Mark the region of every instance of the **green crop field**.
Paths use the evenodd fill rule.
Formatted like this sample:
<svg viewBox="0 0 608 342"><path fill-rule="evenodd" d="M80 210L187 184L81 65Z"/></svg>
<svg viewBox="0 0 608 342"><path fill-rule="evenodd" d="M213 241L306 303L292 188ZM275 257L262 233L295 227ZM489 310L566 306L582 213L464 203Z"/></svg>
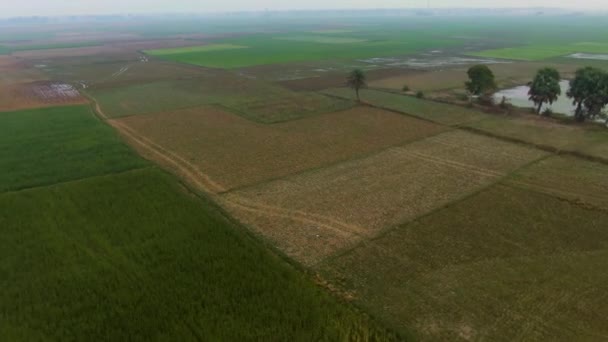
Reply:
<svg viewBox="0 0 608 342"><path fill-rule="evenodd" d="M278 36L260 35L249 37L224 40L220 44L228 44L234 46L245 46L246 50L223 49L211 51L199 51L179 53L171 53L166 54L161 50L153 51L153 55L174 61L215 68L236 68L250 66L293 62L327 60L329 59L348 60L363 58L402 55L435 47L457 45L458 41L447 39L433 39L425 35L419 37L411 35L397 37L389 36L371 41L366 41L365 37L356 37L304 36L284 35Z"/></svg>
<svg viewBox="0 0 608 342"><path fill-rule="evenodd" d="M221 51L226 50L231 50L248 48L244 46L230 44L211 44L207 45L180 48L162 49L152 50L146 50L145 53L154 56L164 56L176 54L194 53L201 52Z"/></svg>
<svg viewBox="0 0 608 342"><path fill-rule="evenodd" d="M562 45L535 45L489 50L471 54L475 56L495 58L522 60L529 60L533 61L546 59L568 55L576 53L587 53L608 54L608 43L586 42Z"/></svg>
<svg viewBox="0 0 608 342"><path fill-rule="evenodd" d="M71 106L0 113L0 185L0 191L14 190L72 180L114 172L119 172L147 165L144 161L136 158L134 153L122 143L112 129L101 122L94 116L89 106Z"/></svg>
<svg viewBox="0 0 608 342"><path fill-rule="evenodd" d="M0 195L0 274L7 275L0 278L0 326L3 338L8 341L57 340L126 340L235 341L239 340L364 341L366 337L380 341L396 340L395 336L385 331L349 306L342 304L312 284L307 276L297 271L242 232L210 205L184 193L172 179L158 170L149 168L116 175L105 176L53 186Z"/></svg>
<svg viewBox="0 0 608 342"><path fill-rule="evenodd" d="M438 123L449 125L455 125L478 121L487 117L486 115L477 111L459 106L430 101L410 96L375 90L361 90L361 97L362 101L380 107L397 111ZM324 93L342 98L354 100L356 97L354 90L345 88L338 88L325 90Z"/></svg>
<svg viewBox="0 0 608 342"><path fill-rule="evenodd" d="M296 35L292 36L275 37L274 39L289 41L306 42L318 43L329 44L339 44L362 43L367 41L365 39L361 39L345 37L335 37L320 35Z"/></svg>
<svg viewBox="0 0 608 342"><path fill-rule="evenodd" d="M395 327L411 328L421 340L596 340L608 333L606 318L608 314L607 273L597 271L608 267L608 213L571 204L550 196L500 185L454 204L410 224L397 228L338 257L323 266L326 275L358 295L361 304Z"/></svg>

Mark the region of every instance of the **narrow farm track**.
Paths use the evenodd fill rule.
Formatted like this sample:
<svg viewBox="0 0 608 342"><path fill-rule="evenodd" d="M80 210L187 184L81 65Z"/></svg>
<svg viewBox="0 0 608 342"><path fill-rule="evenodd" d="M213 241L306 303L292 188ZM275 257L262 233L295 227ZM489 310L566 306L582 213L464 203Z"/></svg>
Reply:
<svg viewBox="0 0 608 342"><path fill-rule="evenodd" d="M182 157L172 152L165 149L161 146L138 134L133 130L127 126L115 120L110 120L107 122L121 132L126 138L131 140L142 148L153 153L174 166L180 174L185 176L187 181L191 182L196 185L205 192L214 194L227 190L217 183L210 179L210 177L201 172L197 167L187 161Z"/></svg>
<svg viewBox="0 0 608 342"><path fill-rule="evenodd" d="M228 191L223 187L214 181L195 166L179 155L166 149L150 140L142 136L126 125L117 120L111 119L103 112L97 101L91 99L94 104L95 112L106 122L120 133L125 139L133 144L142 154L146 154L155 161L168 168L182 178L188 183L200 190L213 196ZM332 218L284 208L267 205L240 197L235 199L223 200L223 202L238 209L261 215L286 218L301 223L315 225L332 231L343 236L365 236L365 228L341 222Z"/></svg>
<svg viewBox="0 0 608 342"><path fill-rule="evenodd" d="M369 235L363 227L345 223L326 216L308 213L301 211L266 205L258 202L249 200L243 197L239 197L235 199L227 199L223 201L244 210L256 213L291 219L303 223L313 224L334 231L340 235L347 236L353 235L360 236L367 236Z"/></svg>

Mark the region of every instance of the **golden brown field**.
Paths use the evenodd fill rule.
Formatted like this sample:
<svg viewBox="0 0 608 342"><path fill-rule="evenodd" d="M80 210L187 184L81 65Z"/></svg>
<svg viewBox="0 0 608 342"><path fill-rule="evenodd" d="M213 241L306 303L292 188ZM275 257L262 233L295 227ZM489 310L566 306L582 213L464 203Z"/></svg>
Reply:
<svg viewBox="0 0 608 342"><path fill-rule="evenodd" d="M382 149L442 132L446 128L419 120L380 110L361 107L273 125L258 124L238 116L213 107L207 106L162 113L129 117L117 120L142 136L189 161L226 190L255 184L372 153Z"/></svg>

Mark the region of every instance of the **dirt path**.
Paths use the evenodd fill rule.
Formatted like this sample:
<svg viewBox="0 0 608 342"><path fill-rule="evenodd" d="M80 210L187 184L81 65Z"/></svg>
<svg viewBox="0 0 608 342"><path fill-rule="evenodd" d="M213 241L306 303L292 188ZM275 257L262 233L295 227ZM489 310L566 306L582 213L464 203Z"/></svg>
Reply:
<svg viewBox="0 0 608 342"><path fill-rule="evenodd" d="M213 196L226 191L224 187L214 181L194 165L179 155L166 149L138 133L120 121L109 118L103 111L96 100L90 99L94 104L95 110L101 118L119 132L138 152L168 169L176 174L189 184ZM218 202L222 202L237 209L263 216L269 216L286 218L301 223L315 225L334 232L342 236L369 236L364 228L338 221L333 218L301 211L267 205L241 197L236 198L226 199L215 198Z"/></svg>
<svg viewBox="0 0 608 342"><path fill-rule="evenodd" d="M369 237L370 234L362 227L345 223L323 215L313 214L301 211L266 205L262 204L258 202L249 200L243 197L239 197L232 199L223 199L223 202L234 207L251 212L263 214L265 216L269 216L282 217L303 223L316 225L323 228L334 231L340 235L347 236L365 236Z"/></svg>

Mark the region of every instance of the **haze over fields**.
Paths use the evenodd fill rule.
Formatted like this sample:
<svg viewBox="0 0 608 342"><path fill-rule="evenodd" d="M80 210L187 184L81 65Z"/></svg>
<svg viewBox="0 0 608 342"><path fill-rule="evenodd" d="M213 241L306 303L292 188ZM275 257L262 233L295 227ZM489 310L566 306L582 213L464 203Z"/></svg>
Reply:
<svg viewBox="0 0 608 342"><path fill-rule="evenodd" d="M499 341L608 341L608 22L608 0L555 1L339 0L222 0L81 0L0 0L0 139L0 342L59 341L288 341L300 342Z"/></svg>
<svg viewBox="0 0 608 342"><path fill-rule="evenodd" d="M214 1L180 0L175 1L155 0L132 0L128 1L116 0L51 1L45 0L29 0L4 4L0 17L22 16L100 14L182 12L241 11L313 9L359 9L382 8L523 8L545 7L550 8L566 8L582 10L608 9L608 2L600 0L563 1L559 2L548 0L498 0L494 1L476 0L465 0L461 1L447 0L338 0L331 1L315 0L297 0L293 1L271 0L240 0Z"/></svg>

